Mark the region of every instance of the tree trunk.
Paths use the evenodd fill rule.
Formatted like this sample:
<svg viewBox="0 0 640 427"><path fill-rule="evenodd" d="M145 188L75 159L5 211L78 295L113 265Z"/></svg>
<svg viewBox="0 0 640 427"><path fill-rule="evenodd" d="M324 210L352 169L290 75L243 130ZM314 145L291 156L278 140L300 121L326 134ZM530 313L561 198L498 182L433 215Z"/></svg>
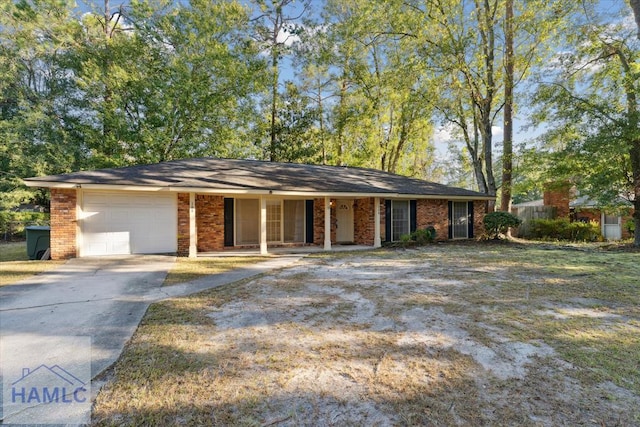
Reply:
<svg viewBox="0 0 640 427"><path fill-rule="evenodd" d="M636 26L638 27L638 31L637 35L640 40L640 0L629 0L629 3L633 11L634 16L635 18Z"/></svg>
<svg viewBox="0 0 640 427"><path fill-rule="evenodd" d="M505 7L505 77L504 81L505 87L504 124L503 157L502 185L501 198L501 210L505 212L510 212L511 202L512 178L513 140L513 96L514 74L513 20L513 0L506 0Z"/></svg>
<svg viewBox="0 0 640 427"><path fill-rule="evenodd" d="M635 227L634 236L634 246L640 247L640 140L635 140L630 150L630 155L632 168L634 203L634 211L633 218Z"/></svg>

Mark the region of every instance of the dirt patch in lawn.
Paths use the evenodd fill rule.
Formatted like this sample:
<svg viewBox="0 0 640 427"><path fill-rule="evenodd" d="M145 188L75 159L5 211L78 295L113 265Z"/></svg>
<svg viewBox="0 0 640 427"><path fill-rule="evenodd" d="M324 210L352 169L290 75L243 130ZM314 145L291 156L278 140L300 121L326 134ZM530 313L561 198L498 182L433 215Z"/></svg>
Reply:
<svg viewBox="0 0 640 427"><path fill-rule="evenodd" d="M153 305L97 399L93 415L94 424L344 425L640 425L640 315L640 284L637 255L621 253L578 254L574 251L474 244L470 245L434 245L420 250L375 252L307 258L290 268L188 298L177 299Z"/></svg>

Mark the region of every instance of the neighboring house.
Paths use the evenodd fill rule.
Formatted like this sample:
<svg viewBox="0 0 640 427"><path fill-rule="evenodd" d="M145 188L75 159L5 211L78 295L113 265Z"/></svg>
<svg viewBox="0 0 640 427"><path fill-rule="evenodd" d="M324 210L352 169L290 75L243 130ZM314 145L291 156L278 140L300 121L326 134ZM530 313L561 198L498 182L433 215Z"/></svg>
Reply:
<svg viewBox="0 0 640 427"><path fill-rule="evenodd" d="M604 238L608 240L616 240L632 238L632 234L625 225L632 217L633 210L631 203L625 200L620 200L620 205L628 207L624 213L625 209L614 211L603 210L592 200L585 196L578 196L572 188L559 186L552 189L545 189L543 199L512 205L513 213L522 218L528 216L532 218L554 217L561 218L568 218L572 221L595 222L599 224Z"/></svg>
<svg viewBox="0 0 640 427"><path fill-rule="evenodd" d="M403 235L428 226L435 227L438 240L471 238L483 232L482 222L487 202L496 198L480 193L369 169L210 158L200 158L173 161L149 165L87 171L26 179L25 183L32 187L51 188L51 245L53 260L81 256L139 253L172 253L193 257L200 253L242 248L258 248L265 255L270 247L296 245L316 245L330 251L332 244L347 243L380 247L383 241L397 241Z"/></svg>

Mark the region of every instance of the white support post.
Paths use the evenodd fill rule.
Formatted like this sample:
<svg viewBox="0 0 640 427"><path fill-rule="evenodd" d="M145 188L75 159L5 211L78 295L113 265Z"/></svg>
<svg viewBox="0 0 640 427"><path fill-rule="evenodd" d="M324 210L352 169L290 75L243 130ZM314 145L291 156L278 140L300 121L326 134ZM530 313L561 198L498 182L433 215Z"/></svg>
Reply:
<svg viewBox="0 0 640 427"><path fill-rule="evenodd" d="M380 212L380 198L375 196L374 201L374 222L375 220L374 227L374 248L381 248L381 234L380 221L381 217Z"/></svg>
<svg viewBox="0 0 640 427"><path fill-rule="evenodd" d="M197 239L196 218L195 193L191 192L189 195L189 243L189 258L197 258Z"/></svg>
<svg viewBox="0 0 640 427"><path fill-rule="evenodd" d="M260 255L268 255L267 242L267 201L265 197L261 196L260 199Z"/></svg>
<svg viewBox="0 0 640 427"><path fill-rule="evenodd" d="M324 250L329 251L331 250L331 213L330 198L325 196L324 201L325 206L324 215Z"/></svg>

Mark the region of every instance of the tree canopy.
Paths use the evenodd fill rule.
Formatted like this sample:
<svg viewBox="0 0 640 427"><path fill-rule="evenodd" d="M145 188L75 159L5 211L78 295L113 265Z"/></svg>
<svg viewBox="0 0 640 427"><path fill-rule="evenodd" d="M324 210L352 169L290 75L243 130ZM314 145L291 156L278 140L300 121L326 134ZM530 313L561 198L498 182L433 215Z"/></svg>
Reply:
<svg viewBox="0 0 640 427"><path fill-rule="evenodd" d="M631 1L609 14L597 0L561 4L544 0L390 0L383 4L364 0L293 1L289 0L210 1L134 0L125 3L97 0L81 7L71 0L16 0L0 4L0 209L9 209L29 200L44 200L47 194L23 187L21 177L153 162L199 156L213 156L370 167L391 172L463 185L504 198L503 210L511 198L522 201L537 196L544 181L570 179L580 191L605 206L613 205L622 195L636 204L636 230L640 230L640 166L638 88L640 40ZM515 123L529 122L539 139L527 142ZM436 138L443 127L453 136L448 148ZM504 124L504 145L496 131Z"/></svg>

